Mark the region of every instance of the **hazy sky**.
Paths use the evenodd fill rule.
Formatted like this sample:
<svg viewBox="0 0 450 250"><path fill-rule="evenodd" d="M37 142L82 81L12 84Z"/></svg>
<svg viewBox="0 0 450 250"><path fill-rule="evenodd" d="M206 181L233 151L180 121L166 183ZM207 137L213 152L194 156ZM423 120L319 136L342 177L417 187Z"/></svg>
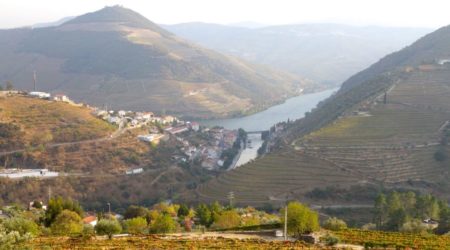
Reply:
<svg viewBox="0 0 450 250"><path fill-rule="evenodd" d="M369 24L391 26L407 26L430 27L434 28L450 24L450 1L446 0L157 0L39 0L0 0L0 28L8 28L28 25L43 22L51 22L67 16L74 16L94 11L108 5L114 5L119 4L139 12L154 22L168 24L196 21L220 23L225 24L244 21L252 21L265 24L281 24L315 22L334 22L365 25Z"/></svg>

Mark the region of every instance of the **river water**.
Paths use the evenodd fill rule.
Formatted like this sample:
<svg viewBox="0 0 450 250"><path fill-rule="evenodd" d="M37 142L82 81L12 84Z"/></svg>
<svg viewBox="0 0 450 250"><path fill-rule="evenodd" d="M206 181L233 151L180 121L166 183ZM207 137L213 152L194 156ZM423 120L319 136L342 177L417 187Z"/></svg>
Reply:
<svg viewBox="0 0 450 250"><path fill-rule="evenodd" d="M208 120L200 121L201 124L207 126L220 126L229 129L235 129L242 128L247 131L258 131L271 129L270 127L279 122L290 120L295 120L303 117L305 113L311 110L321 101L328 97L337 90L336 88L332 89L310 94L306 94L291 98L287 100L283 103L269 108L263 111L248 116L236 118Z"/></svg>
<svg viewBox="0 0 450 250"><path fill-rule="evenodd" d="M223 119L200 121L201 124L207 126L220 126L229 129L235 129L242 128L247 131L261 131L270 129L270 127L279 122L290 120L295 120L303 117L306 112L310 111L321 101L332 95L338 89L331 89L325 91L297 96L289 99L283 103L272 107L268 109L255 114L239 118ZM256 158L257 156L257 151L263 142L261 139L261 133L256 134L249 134L248 137L251 141L251 144L246 147L240 154L235 165L230 168L231 169L241 166Z"/></svg>

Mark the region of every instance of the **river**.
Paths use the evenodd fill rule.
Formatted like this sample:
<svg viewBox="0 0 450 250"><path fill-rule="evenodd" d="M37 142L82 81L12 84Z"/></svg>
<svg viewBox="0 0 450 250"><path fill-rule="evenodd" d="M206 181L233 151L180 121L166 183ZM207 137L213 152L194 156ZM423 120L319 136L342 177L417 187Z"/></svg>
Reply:
<svg viewBox="0 0 450 250"><path fill-rule="evenodd" d="M201 124L207 126L220 126L229 129L235 129L242 128L247 131L258 131L271 129L270 127L279 122L290 120L295 120L303 117L305 113L313 109L321 101L328 97L337 90L336 88L332 89L310 94L306 94L294 97L287 100L284 103L270 107L270 108L252 115L236 118L208 120L200 121Z"/></svg>
<svg viewBox="0 0 450 250"><path fill-rule="evenodd" d="M272 107L266 110L248 116L236 118L210 120L200 121L201 124L207 126L220 126L229 129L235 129L242 128L247 131L258 131L269 130L271 126L279 122L290 120L295 120L303 117L306 112L310 111L321 101L332 95L337 89L332 89L315 93L302 95L288 99L283 103ZM232 169L243 165L256 158L257 156L257 151L262 144L261 133L256 134L249 134L248 136L251 142L240 154L235 165L229 168Z"/></svg>

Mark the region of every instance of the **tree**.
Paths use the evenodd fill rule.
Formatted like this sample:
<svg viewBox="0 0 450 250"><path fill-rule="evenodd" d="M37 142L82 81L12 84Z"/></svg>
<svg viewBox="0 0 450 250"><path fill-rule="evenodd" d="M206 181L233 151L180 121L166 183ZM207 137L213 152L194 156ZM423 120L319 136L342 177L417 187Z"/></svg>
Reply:
<svg viewBox="0 0 450 250"><path fill-rule="evenodd" d="M148 215L149 211L146 207L132 205L128 207L124 214L124 219L130 219L138 217L142 217L146 218Z"/></svg>
<svg viewBox="0 0 450 250"><path fill-rule="evenodd" d="M46 212L44 216L44 223L47 227L51 225L55 220L58 215L64 210L68 210L72 211L76 213L81 217L83 216L83 210L79 204L79 203L70 199L64 199L61 197L55 197L57 198L52 198L49 200Z"/></svg>
<svg viewBox="0 0 450 250"><path fill-rule="evenodd" d="M408 222L409 218L406 212L403 208L399 208L390 214L390 216L389 220L386 225L388 230L399 231L402 226L407 222Z"/></svg>
<svg viewBox="0 0 450 250"><path fill-rule="evenodd" d="M438 226L436 229L436 233L440 234L444 234L448 232L450 232L450 208L448 207L441 209L440 214L440 218Z"/></svg>
<svg viewBox="0 0 450 250"><path fill-rule="evenodd" d="M176 222L175 222L169 214L163 213L165 214L159 214L159 215L152 223L150 228L153 233L162 233L162 234L174 232L176 230L177 226Z"/></svg>
<svg viewBox="0 0 450 250"><path fill-rule="evenodd" d="M16 231L7 231L4 226L0 223L0 250L4 250L15 249L17 248L17 244L30 240L32 238L31 234L27 233L23 235Z"/></svg>
<svg viewBox="0 0 450 250"><path fill-rule="evenodd" d="M197 208L195 213L197 218L199 219L200 224L208 227L211 225L212 217L211 211L210 210L207 205L203 204L200 204Z"/></svg>
<svg viewBox="0 0 450 250"><path fill-rule="evenodd" d="M380 229L385 223L388 217L387 208L387 203L386 196L382 193L377 196L374 207L374 221L378 229Z"/></svg>
<svg viewBox="0 0 450 250"><path fill-rule="evenodd" d="M122 228L120 224L117 220L109 219L102 219L97 223L95 227L95 231L100 235L107 235L109 239L112 239L112 236L121 232L122 230Z"/></svg>
<svg viewBox="0 0 450 250"><path fill-rule="evenodd" d="M224 211L219 215L218 215L213 224L212 227L220 229L232 228L237 227L241 224L241 219L238 213L234 210L226 210L228 211Z"/></svg>
<svg viewBox="0 0 450 250"><path fill-rule="evenodd" d="M184 217L188 216L189 215L189 211L190 211L188 206L184 204L181 204L179 210L178 208L177 216L181 218Z"/></svg>
<svg viewBox="0 0 450 250"><path fill-rule="evenodd" d="M124 221L123 223L125 228L128 233L135 235L141 235L146 233L147 227L147 222L145 218L141 217L134 217L136 218L129 219Z"/></svg>
<svg viewBox="0 0 450 250"><path fill-rule="evenodd" d="M323 226L326 229L336 231L342 230L347 228L347 226L346 222L342 220L335 217L331 217L333 218L328 218L325 222Z"/></svg>
<svg viewBox="0 0 450 250"><path fill-rule="evenodd" d="M288 211L287 212L287 225L289 234L293 234L298 237L302 234L306 233L310 233L315 231L319 229L319 225L318 214L302 204L298 202L290 202L287 207ZM284 214L284 207L280 212L280 214ZM282 216L282 223L284 223L284 216Z"/></svg>
<svg viewBox="0 0 450 250"><path fill-rule="evenodd" d="M387 202L387 206L389 215L390 215L396 212L400 209L402 208L402 204L399 193L394 191L388 195Z"/></svg>
<svg viewBox="0 0 450 250"><path fill-rule="evenodd" d="M7 232L17 231L20 235L24 235L28 233L33 236L35 236L39 235L40 231L39 227L34 221L27 219L19 217L14 217L4 221L4 226Z"/></svg>
<svg viewBox="0 0 450 250"><path fill-rule="evenodd" d="M83 225L81 217L75 212L68 210L63 210L56 218L54 222L52 223L51 228L52 233L56 235L67 235L71 236L76 235L82 234L81 233L83 229Z"/></svg>

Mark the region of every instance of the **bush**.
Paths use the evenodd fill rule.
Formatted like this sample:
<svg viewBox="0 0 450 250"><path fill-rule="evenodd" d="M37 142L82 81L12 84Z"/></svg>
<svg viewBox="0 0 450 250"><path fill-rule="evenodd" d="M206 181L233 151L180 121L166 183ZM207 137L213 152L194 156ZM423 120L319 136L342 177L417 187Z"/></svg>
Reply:
<svg viewBox="0 0 450 250"><path fill-rule="evenodd" d="M83 226L81 217L75 212L68 210L63 210L56 218L52 225L51 226L52 233L56 235L64 235L73 236L80 235L83 229Z"/></svg>
<svg viewBox="0 0 450 250"><path fill-rule="evenodd" d="M88 240L95 236L95 231L93 226L89 224L85 224L84 226L83 224L83 227L81 235L83 239Z"/></svg>
<svg viewBox="0 0 450 250"><path fill-rule="evenodd" d="M162 233L162 234L174 232L176 230L177 226L176 222L175 222L169 214L159 214L156 218L152 223L150 228L152 233Z"/></svg>
<svg viewBox="0 0 450 250"><path fill-rule="evenodd" d="M321 241L325 243L325 245L329 246L333 246L339 243L339 238L336 237L328 234L327 235L321 238Z"/></svg>
<svg viewBox="0 0 450 250"><path fill-rule="evenodd" d="M287 224L289 234L293 234L298 238L301 234L310 233L316 231L320 228L319 225L318 215L317 212L313 211L306 206L298 202L291 202L288 204L287 215L288 219ZM284 209L281 209L280 214L284 215ZM284 216L280 216L282 219L281 223L284 223Z"/></svg>
<svg viewBox="0 0 450 250"><path fill-rule="evenodd" d="M401 226L399 231L401 232L418 233L424 232L428 230L427 226L422 223L421 220L415 219L405 223Z"/></svg>
<svg viewBox="0 0 450 250"><path fill-rule="evenodd" d="M23 218L18 217L14 217L14 218L7 219L4 223L5 230L8 232L17 231L20 235L24 235L28 233L32 235L33 236L35 236L39 235L40 231L39 226L33 221Z"/></svg>
<svg viewBox="0 0 450 250"><path fill-rule="evenodd" d="M119 222L115 220L109 219L103 219L99 221L95 227L95 231L100 235L107 235L110 240L114 234L117 234L121 232L122 230L122 228Z"/></svg>
<svg viewBox="0 0 450 250"><path fill-rule="evenodd" d="M217 217L212 227L218 229L222 229L238 227L241 223L241 219L238 213L234 210L230 210L228 211L224 211L219 215Z"/></svg>
<svg viewBox="0 0 450 250"><path fill-rule="evenodd" d="M376 224L372 223L366 223L368 224L364 224L361 228L363 230L367 231L372 230L376 230L377 228Z"/></svg>
<svg viewBox="0 0 450 250"><path fill-rule="evenodd" d="M328 218L325 222L323 226L326 229L335 231L342 230L347 228L346 222L342 220L335 217L331 217L333 218Z"/></svg>
<svg viewBox="0 0 450 250"><path fill-rule="evenodd" d="M147 222L145 218L141 217L138 217L130 219L124 221L124 226L127 232L134 235L138 235L145 234L147 230Z"/></svg>

